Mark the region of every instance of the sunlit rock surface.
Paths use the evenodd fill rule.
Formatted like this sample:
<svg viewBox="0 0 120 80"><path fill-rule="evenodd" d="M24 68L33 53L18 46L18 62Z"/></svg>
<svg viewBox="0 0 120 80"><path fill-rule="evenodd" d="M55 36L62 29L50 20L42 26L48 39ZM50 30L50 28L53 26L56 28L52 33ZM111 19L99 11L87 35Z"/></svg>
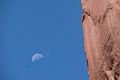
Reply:
<svg viewBox="0 0 120 80"><path fill-rule="evenodd" d="M120 80L120 0L81 0L83 14L82 19L82 24L83 26L85 47L86 57L88 64L88 68L89 80Z"/></svg>

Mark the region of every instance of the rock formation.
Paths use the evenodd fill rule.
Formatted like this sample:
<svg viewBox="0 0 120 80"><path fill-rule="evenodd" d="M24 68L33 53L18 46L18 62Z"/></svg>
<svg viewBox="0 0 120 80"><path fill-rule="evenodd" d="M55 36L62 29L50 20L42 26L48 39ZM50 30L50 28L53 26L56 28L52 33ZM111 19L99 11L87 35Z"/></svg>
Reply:
<svg viewBox="0 0 120 80"><path fill-rule="evenodd" d="M120 80L120 0L81 0L83 16L82 17L82 23L84 35L84 39L86 56L88 64L88 70L89 80Z"/></svg>

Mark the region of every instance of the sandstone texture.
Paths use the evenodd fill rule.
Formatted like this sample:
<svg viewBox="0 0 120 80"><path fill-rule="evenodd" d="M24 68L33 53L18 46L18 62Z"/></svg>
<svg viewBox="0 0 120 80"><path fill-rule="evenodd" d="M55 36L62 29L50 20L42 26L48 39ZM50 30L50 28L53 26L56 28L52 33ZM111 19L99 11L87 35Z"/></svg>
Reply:
<svg viewBox="0 0 120 80"><path fill-rule="evenodd" d="M86 55L86 57L88 65L88 70L89 80L120 80L120 0L81 0L83 16L82 17L82 23L84 35L84 43Z"/></svg>

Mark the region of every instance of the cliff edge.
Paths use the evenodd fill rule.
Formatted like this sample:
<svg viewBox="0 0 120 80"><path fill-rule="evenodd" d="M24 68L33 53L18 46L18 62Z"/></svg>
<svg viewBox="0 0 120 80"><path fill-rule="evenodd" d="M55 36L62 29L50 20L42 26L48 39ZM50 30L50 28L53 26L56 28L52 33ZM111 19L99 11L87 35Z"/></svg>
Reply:
<svg viewBox="0 0 120 80"><path fill-rule="evenodd" d="M88 68L89 80L120 80L120 0L81 0L82 8L82 23L84 35L84 43L86 55L88 66Z"/></svg>

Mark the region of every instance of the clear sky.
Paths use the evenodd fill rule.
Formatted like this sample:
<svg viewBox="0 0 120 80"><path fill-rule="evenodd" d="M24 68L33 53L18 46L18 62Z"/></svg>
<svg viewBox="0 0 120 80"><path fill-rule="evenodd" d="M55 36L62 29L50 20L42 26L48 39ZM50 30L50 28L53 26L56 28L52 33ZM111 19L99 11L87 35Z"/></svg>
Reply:
<svg viewBox="0 0 120 80"><path fill-rule="evenodd" d="M82 15L81 9L80 0L0 0L0 80L88 80L87 69L86 61L85 60L84 50L83 35L81 23L81 13ZM38 62L32 62L32 55L35 53L40 53L45 56L44 57L43 59Z"/></svg>

